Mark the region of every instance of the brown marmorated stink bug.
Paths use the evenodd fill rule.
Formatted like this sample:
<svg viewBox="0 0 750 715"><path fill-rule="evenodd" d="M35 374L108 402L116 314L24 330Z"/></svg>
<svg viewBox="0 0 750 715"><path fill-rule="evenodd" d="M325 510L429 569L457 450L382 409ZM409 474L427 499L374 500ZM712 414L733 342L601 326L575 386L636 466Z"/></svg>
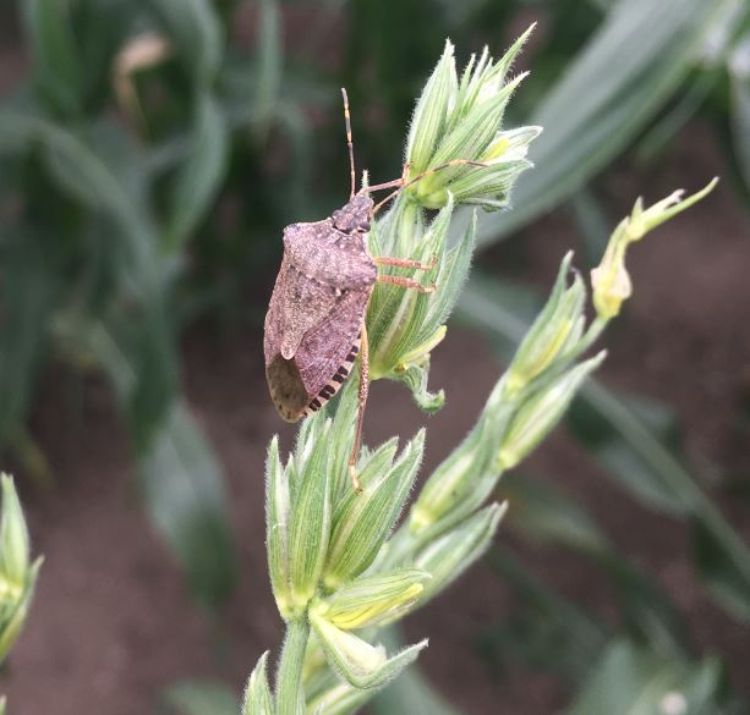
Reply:
<svg viewBox="0 0 750 715"><path fill-rule="evenodd" d="M349 375L358 353L360 357L359 403L354 446L348 463L355 488L359 488L355 466L360 447L365 406L368 394L368 341L365 320L369 300L376 282L383 282L430 293L435 288L404 277L378 274L378 265L430 270L435 264L393 257L374 257L368 252L367 238L373 216L395 193L443 167L437 167L407 181L403 178L357 190L350 115L346 91L342 89L351 178L351 190L348 202L326 219L316 222L290 224L283 231L284 253L265 319L264 334L264 351L267 381L272 400L281 417L288 422L294 422L318 410L335 395ZM386 189L396 190L376 206L370 196L371 192ZM485 165L469 160L455 160L443 166L461 164Z"/></svg>

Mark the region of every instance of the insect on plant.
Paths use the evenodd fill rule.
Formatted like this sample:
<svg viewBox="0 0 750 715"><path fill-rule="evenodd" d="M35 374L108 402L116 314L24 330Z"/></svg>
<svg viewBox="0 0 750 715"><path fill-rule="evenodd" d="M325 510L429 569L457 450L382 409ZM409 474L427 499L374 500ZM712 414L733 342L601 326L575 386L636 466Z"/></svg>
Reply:
<svg viewBox="0 0 750 715"><path fill-rule="evenodd" d="M430 271L436 265L404 258L371 255L366 243L374 215L399 192L425 177L447 167L462 164L485 165L475 161L455 160L408 179L408 164L400 179L356 189L356 174L349 105L346 90L342 89L351 181L349 201L325 220L290 224L283 231L284 253L265 319L264 334L264 352L267 380L272 400L281 418L293 423L319 409L336 394L350 374L358 353L360 369L357 422L354 445L349 460L349 469L355 489L360 489L356 471L356 460L360 448L365 407L368 394L368 341L365 319L371 294L377 281L431 293L436 287L409 278L378 273L378 265ZM385 199L375 205L370 193L394 188Z"/></svg>

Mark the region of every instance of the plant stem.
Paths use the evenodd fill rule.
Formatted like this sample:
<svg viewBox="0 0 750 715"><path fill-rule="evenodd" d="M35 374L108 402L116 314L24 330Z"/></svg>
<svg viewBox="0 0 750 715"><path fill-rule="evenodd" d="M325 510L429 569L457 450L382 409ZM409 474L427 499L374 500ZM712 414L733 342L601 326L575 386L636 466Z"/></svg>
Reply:
<svg viewBox="0 0 750 715"><path fill-rule="evenodd" d="M304 659L310 628L306 615L288 622L282 652L280 657L276 681L276 699L278 715L303 715L305 711L305 701L302 683L302 671Z"/></svg>

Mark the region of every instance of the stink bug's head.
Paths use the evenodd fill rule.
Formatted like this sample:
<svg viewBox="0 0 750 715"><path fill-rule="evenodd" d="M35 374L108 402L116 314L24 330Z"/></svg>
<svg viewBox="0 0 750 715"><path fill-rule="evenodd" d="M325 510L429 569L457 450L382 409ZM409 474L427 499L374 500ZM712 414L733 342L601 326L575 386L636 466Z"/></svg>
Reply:
<svg viewBox="0 0 750 715"><path fill-rule="evenodd" d="M335 227L341 231L348 233L355 231L360 231L365 232L369 231L373 210L373 202L369 195L360 193L351 198L343 207L333 212L332 219Z"/></svg>

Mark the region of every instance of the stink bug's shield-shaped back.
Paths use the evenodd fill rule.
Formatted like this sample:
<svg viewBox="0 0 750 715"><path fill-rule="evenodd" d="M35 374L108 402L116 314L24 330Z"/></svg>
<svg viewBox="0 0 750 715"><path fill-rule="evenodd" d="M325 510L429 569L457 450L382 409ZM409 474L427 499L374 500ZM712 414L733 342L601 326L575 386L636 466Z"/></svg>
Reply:
<svg viewBox="0 0 750 715"><path fill-rule="evenodd" d="M366 236L369 230L373 203L368 195L355 195L345 206L323 221L290 225L284 231L284 254L265 321L264 349L267 378L272 399L279 413L285 420L293 422L317 409L335 394L348 375L359 350L363 317L377 274L377 265L367 251Z"/></svg>

